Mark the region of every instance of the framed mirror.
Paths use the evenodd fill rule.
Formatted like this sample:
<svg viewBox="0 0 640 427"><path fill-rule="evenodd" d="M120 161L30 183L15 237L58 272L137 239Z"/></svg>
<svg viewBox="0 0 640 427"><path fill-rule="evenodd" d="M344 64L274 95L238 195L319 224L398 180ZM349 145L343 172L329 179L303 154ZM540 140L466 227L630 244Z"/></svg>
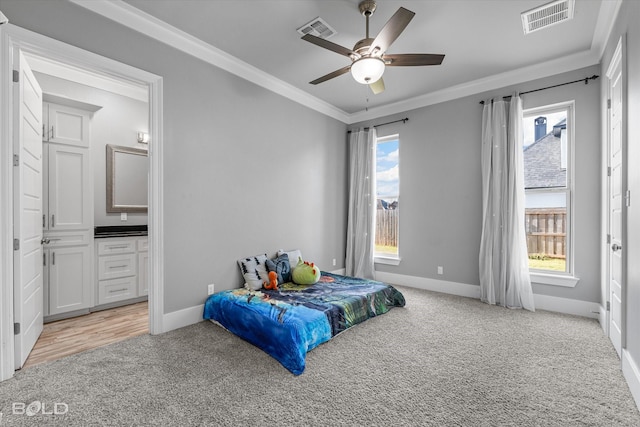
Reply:
<svg viewBox="0 0 640 427"><path fill-rule="evenodd" d="M106 212L111 213L146 213L148 209L148 151L136 148L106 144Z"/></svg>

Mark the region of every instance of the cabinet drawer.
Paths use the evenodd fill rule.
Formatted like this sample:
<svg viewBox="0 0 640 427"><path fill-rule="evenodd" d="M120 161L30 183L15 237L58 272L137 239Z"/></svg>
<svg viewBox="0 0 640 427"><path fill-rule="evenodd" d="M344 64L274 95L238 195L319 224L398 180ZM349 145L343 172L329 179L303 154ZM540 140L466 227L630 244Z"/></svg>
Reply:
<svg viewBox="0 0 640 427"><path fill-rule="evenodd" d="M137 241L137 248L138 252L147 252L148 250L148 238L142 238Z"/></svg>
<svg viewBox="0 0 640 427"><path fill-rule="evenodd" d="M98 280L112 279L136 275L136 254L124 254L122 255L102 256L98 258Z"/></svg>
<svg viewBox="0 0 640 427"><path fill-rule="evenodd" d="M109 239L106 241L98 241L98 255L108 255L115 254L132 253L136 252L136 241L132 239L128 240L119 240Z"/></svg>
<svg viewBox="0 0 640 427"><path fill-rule="evenodd" d="M90 244L92 240L92 232L88 229L83 231L63 231L59 232L53 231L45 231L43 236L45 240L48 239L50 243L45 243L45 249L51 248L86 245Z"/></svg>
<svg viewBox="0 0 640 427"><path fill-rule="evenodd" d="M98 285L98 304L103 304L134 298L136 297L136 277L125 277L127 278L122 278L100 281Z"/></svg>

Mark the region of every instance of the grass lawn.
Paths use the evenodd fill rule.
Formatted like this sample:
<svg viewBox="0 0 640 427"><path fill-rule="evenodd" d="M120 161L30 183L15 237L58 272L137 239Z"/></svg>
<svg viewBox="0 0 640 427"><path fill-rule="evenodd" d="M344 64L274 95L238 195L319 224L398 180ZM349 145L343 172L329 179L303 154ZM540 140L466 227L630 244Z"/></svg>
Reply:
<svg viewBox="0 0 640 427"><path fill-rule="evenodd" d="M532 269L546 270L561 271L566 271L566 259L550 258L542 260L538 259L533 259L529 258L529 268Z"/></svg>
<svg viewBox="0 0 640 427"><path fill-rule="evenodd" d="M375 253L380 253L393 254L397 255L398 254L398 250L397 246L389 246L375 244Z"/></svg>

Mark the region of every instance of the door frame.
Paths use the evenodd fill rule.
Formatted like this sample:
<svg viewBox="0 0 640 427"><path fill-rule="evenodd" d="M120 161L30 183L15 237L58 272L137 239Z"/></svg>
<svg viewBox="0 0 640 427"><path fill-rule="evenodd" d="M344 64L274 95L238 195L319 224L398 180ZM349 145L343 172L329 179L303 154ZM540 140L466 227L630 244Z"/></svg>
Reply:
<svg viewBox="0 0 640 427"><path fill-rule="evenodd" d="M610 337L611 312L606 307L611 303L610 298L611 257L610 256L611 246L607 238L610 232L611 223L610 210L610 197L611 189L609 176L611 140L611 122L610 109L607 104L611 97L610 88L610 79L618 61L622 70L622 139L621 143L622 149L622 193L626 194L628 189L627 182L628 161L627 156L627 119L626 115L627 107L626 80L626 38L623 34L619 39L615 50L607 65L602 91L603 97L602 103L604 112L603 117L602 142L603 140L602 153L603 176L602 183L602 215L603 243L601 247L601 262L602 270L601 274L602 286L601 296L603 303L600 316L600 323L607 336ZM627 204L623 201L622 208L622 254L621 291L622 295L621 320L621 353L623 353L626 346L626 303L627 259L626 255L627 211Z"/></svg>
<svg viewBox="0 0 640 427"><path fill-rule="evenodd" d="M5 24L0 27L0 381L10 378L14 375L13 286L13 155L13 107L12 54L17 49L89 72L147 87L149 96L149 182L148 196L149 204L148 220L149 232L149 329L151 334L163 333L164 286L163 252L163 128L162 124L163 106L163 81L162 77L33 32L11 24Z"/></svg>

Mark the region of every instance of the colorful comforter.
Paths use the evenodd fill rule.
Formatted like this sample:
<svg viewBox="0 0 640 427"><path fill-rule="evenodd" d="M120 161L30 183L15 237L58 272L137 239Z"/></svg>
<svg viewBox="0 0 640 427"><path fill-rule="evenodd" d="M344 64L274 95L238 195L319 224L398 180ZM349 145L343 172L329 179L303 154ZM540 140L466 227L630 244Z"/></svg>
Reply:
<svg viewBox="0 0 640 427"><path fill-rule="evenodd" d="M284 284L277 290L266 290L252 291L245 289L230 290L211 295L205 303L204 318L214 320L228 330L265 351L295 375L301 374L305 368L305 360L307 352L348 328L370 318L387 312L394 307L401 307L405 305L404 296L392 286L381 282L338 275L323 272L320 281L314 285L307 286L290 283Z"/></svg>

